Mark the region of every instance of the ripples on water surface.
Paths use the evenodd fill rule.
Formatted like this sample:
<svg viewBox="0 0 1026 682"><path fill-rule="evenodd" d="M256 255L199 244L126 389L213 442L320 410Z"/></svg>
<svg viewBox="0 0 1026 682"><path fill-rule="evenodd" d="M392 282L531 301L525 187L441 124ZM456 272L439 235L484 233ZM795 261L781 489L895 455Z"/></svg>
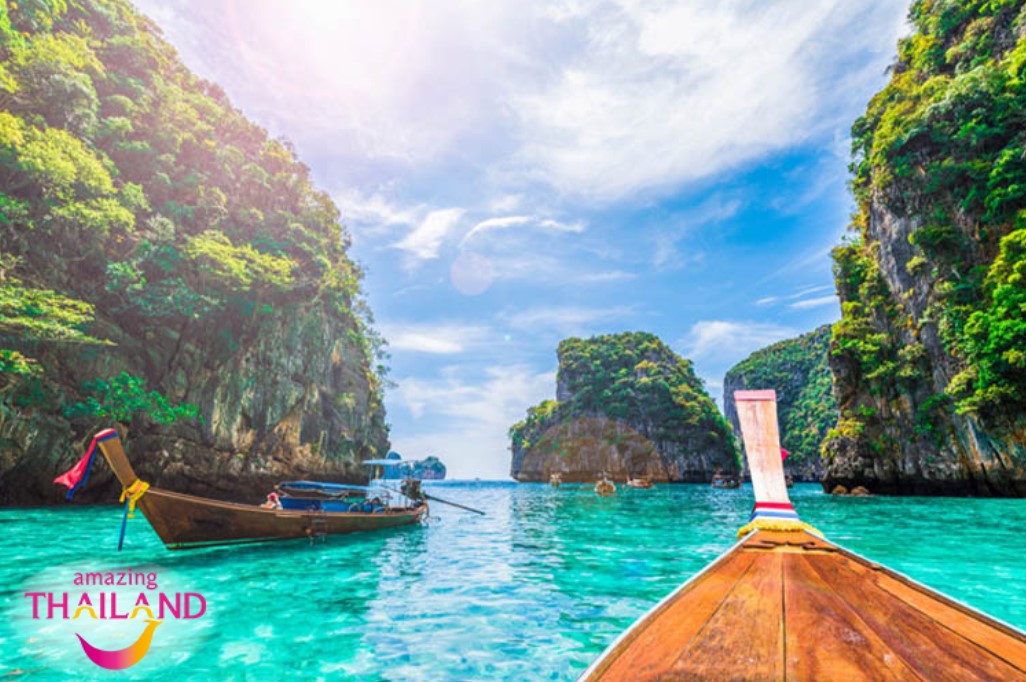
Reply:
<svg viewBox="0 0 1026 682"><path fill-rule="evenodd" d="M736 529L746 521L752 504L751 490L715 491L706 486L686 485L622 491L612 498L597 498L589 487L470 483L431 484L431 493L486 510L484 518L437 504L427 525L377 533L266 545L168 552L141 516L130 522L126 551L115 552L120 510L112 507L0 511L0 535L5 553L0 568L0 673L23 670L5 679L64 679L71 660L80 679L163 679L571 680L630 623L679 584L732 545ZM830 498L814 485L798 485L791 494L801 515L829 538L1021 628L1026 628L1026 567L1019 538L1026 521L1026 500L897 498ZM72 563L96 570L151 566L207 597L209 612L190 634L189 646L178 648L156 635L150 655L134 667L113 675L87 662L74 639L61 647L26 633L24 591L44 569Z"/></svg>

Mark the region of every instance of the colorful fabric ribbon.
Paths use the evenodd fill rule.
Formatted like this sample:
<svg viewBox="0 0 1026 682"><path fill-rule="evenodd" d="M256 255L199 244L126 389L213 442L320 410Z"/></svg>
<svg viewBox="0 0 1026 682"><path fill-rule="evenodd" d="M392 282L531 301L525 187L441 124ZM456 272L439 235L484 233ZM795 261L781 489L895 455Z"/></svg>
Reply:
<svg viewBox="0 0 1026 682"><path fill-rule="evenodd" d="M54 479L53 483L64 485L69 489L66 495L66 500L71 500L75 492L87 483L97 448L100 442L117 437L117 432L112 429L108 429L94 436L86 453L72 468Z"/></svg>
<svg viewBox="0 0 1026 682"><path fill-rule="evenodd" d="M135 510L137 502L149 488L151 484L138 479L129 486L123 488L118 502L125 502L127 498L127 518L134 518L133 514Z"/></svg>

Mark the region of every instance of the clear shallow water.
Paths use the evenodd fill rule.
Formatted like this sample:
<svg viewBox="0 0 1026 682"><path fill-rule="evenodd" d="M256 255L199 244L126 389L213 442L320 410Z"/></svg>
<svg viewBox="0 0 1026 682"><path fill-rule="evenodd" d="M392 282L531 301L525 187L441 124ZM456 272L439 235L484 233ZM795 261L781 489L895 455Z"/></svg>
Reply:
<svg viewBox="0 0 1026 682"><path fill-rule="evenodd" d="M381 680L572 680L635 618L733 544L735 530L746 521L753 501L750 488L724 492L698 485L664 486L598 499L589 487L467 483L430 485L430 493L486 510L484 518L435 503L427 525L378 533L264 545L168 552L140 515L130 522L125 552L115 552L121 510L115 507L0 510L0 611L0 674L16 680L87 679L217 680L338 679ZM1026 520L1026 500L896 498L830 498L813 485L798 485L791 493L799 512L832 540L1026 630L1026 564L1019 539ZM162 588L199 592L207 599L208 613L196 621L166 622L156 631L150 653L136 666L113 674L86 661L73 632L90 633L96 645L115 649L133 640L105 639L85 618L57 628L28 618L32 608L23 593L62 580L73 570L114 570L140 567L159 573Z"/></svg>

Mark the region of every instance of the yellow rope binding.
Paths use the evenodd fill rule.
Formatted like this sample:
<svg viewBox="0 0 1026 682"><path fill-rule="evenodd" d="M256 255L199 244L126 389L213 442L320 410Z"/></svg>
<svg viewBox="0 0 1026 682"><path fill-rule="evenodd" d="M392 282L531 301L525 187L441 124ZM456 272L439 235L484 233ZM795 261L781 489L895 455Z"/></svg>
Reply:
<svg viewBox="0 0 1026 682"><path fill-rule="evenodd" d="M133 514L137 502L149 488L151 485L138 478L133 484L123 488L118 502L124 502L127 498L129 503L128 518L134 518Z"/></svg>
<svg viewBox="0 0 1026 682"><path fill-rule="evenodd" d="M806 531L811 533L820 537L824 537L823 533L811 525L802 521L787 519L756 518L740 528L737 532L737 536L739 539L755 531L759 530L783 532L794 531Z"/></svg>

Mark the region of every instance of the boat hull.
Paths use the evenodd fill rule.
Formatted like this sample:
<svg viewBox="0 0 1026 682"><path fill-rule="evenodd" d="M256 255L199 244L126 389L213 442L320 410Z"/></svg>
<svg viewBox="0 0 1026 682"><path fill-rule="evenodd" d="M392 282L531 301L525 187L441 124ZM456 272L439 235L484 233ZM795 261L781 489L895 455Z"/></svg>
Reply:
<svg viewBox="0 0 1026 682"><path fill-rule="evenodd" d="M137 505L166 546L171 549L182 549L224 544L261 542L379 530L417 523L429 512L425 501L410 507L392 507L378 513L272 509L254 505L221 501L169 491L154 487L144 488L141 496L136 497ZM116 431L108 429L97 434L94 439L125 491L131 491L141 483L126 455Z"/></svg>
<svg viewBox="0 0 1026 682"><path fill-rule="evenodd" d="M186 495L151 487L139 501L138 506L163 542L171 549L184 549L223 544L270 541L378 530L417 523L427 514L427 504L413 508L375 513L341 513L277 510Z"/></svg>
<svg viewBox="0 0 1026 682"><path fill-rule="evenodd" d="M843 680L853 682L875 680L957 680L1026 681L1026 636L1017 630L810 533L755 531L643 616L611 646L579 679L588 681L701 680Z"/></svg>

